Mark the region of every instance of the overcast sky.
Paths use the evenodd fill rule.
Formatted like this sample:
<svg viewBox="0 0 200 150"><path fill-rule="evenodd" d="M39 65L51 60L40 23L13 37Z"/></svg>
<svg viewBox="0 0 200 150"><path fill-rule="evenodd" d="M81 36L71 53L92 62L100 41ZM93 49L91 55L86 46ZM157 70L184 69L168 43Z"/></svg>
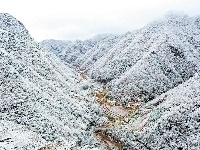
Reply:
<svg viewBox="0 0 200 150"><path fill-rule="evenodd" d="M46 39L57 39L66 40L85 39L90 38L97 34L107 33L120 34L137 29L142 27L151 21L158 19L164 16L167 12L172 11L182 11L191 16L200 15L200 0L0 0L0 9L2 13L9 13L15 17L23 23L29 31L33 38L39 41Z"/></svg>

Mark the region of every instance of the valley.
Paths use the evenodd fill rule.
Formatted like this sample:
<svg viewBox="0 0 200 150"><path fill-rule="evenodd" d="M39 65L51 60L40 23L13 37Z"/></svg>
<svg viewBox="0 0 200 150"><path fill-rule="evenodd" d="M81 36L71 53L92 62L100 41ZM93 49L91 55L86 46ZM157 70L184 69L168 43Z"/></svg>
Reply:
<svg viewBox="0 0 200 150"><path fill-rule="evenodd" d="M120 35L102 34L86 40L67 41L48 39L41 42L36 42L22 23L9 14L1 13L0 18L0 137L0 150L14 149L65 150L101 150L105 149L110 150L153 150L159 149L198 150L200 146L200 76L199 72L200 66L200 18L183 15L170 14L162 19L150 23L140 29Z"/></svg>

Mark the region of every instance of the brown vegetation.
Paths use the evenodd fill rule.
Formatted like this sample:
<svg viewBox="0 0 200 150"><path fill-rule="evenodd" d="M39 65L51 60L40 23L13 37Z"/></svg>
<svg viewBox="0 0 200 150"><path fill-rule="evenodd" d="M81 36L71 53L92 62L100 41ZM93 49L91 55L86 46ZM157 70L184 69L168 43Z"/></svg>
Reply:
<svg viewBox="0 0 200 150"><path fill-rule="evenodd" d="M107 89L103 89L102 93L101 91L95 91L95 98L97 102L101 105L107 102L107 99L106 98L109 92Z"/></svg>
<svg viewBox="0 0 200 150"><path fill-rule="evenodd" d="M115 148L118 148L118 150L122 150L122 143L120 142L116 142L114 141L109 137L105 135L100 131L97 132L96 131L94 135L95 137L102 145L103 146L107 149L105 150L111 150Z"/></svg>
<svg viewBox="0 0 200 150"><path fill-rule="evenodd" d="M108 118L109 119L109 123L106 125L101 126L97 128L97 131L99 131L95 133L95 137L105 148L109 150L113 148L114 147L119 149L120 150L122 149L122 145L121 142L116 142L114 141L109 137L103 134L103 131L109 129L109 130L113 130L115 128L114 124L116 123L121 126L124 124L122 123L126 121L124 120L129 120L131 116L133 116L135 112L139 109L142 104L142 103L137 102L133 102L129 103L128 107L126 107L126 108L121 105L121 103L112 103L115 101L108 100L107 96L108 96L109 91L108 89L104 89L101 91L96 91L95 93L95 97L96 101L100 104L104 113Z"/></svg>
<svg viewBox="0 0 200 150"><path fill-rule="evenodd" d="M81 72L79 68L76 68L75 70L80 76L83 80L87 80L88 79L87 75L85 75L82 71Z"/></svg>

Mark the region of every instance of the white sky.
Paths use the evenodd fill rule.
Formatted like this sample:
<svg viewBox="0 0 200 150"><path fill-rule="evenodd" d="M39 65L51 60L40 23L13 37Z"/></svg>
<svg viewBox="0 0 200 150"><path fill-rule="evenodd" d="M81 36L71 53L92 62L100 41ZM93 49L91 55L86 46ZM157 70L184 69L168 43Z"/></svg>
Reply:
<svg viewBox="0 0 200 150"><path fill-rule="evenodd" d="M33 38L39 41L46 39L57 39L66 40L85 39L90 38L96 34L107 33L120 34L137 29L142 27L148 23L156 19L163 17L167 12L172 11L182 11L191 16L200 15L200 0L0 0L0 9L2 13L8 13L12 15L22 22L26 27L29 31Z"/></svg>

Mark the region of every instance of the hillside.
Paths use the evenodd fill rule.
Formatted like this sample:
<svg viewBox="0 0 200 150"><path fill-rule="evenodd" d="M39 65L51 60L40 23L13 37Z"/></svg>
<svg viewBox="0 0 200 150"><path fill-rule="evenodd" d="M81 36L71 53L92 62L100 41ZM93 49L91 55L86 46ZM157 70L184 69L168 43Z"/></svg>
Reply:
<svg viewBox="0 0 200 150"><path fill-rule="evenodd" d="M67 66L62 63L57 57L45 50L40 48L39 44L31 37L23 25L13 17L8 14L0 14L0 97L1 100L0 115L1 120L0 125L0 141L0 148L10 149L12 146L18 149L38 149L50 145L60 145L66 148L75 147L86 146L96 147L93 137L93 130L90 125L94 120L98 120L98 106L92 101L80 92L82 86L77 86L77 82L80 82L81 78L77 73ZM32 139L30 135L34 136L34 132L42 140L37 143L37 139ZM20 134L25 129L24 136ZM23 142L23 140L28 140L27 142Z"/></svg>
<svg viewBox="0 0 200 150"><path fill-rule="evenodd" d="M152 109L152 112L146 128L142 131L138 132L137 138L145 143L149 147L153 149L162 149L160 148L169 149L190 149L192 150L199 149L200 133L199 125L200 125L199 119L200 115L200 100L199 102L200 96L200 90L199 92L200 84L200 76L196 73L195 76L191 78L186 82L172 89L150 102L144 105L142 109ZM142 143L136 142L135 141L134 145L136 144L139 150ZM144 147L144 145L141 146Z"/></svg>
<svg viewBox="0 0 200 150"><path fill-rule="evenodd" d="M155 99L147 103L143 103L139 110L134 113L130 118L126 118L122 119L122 124L116 121L112 126L108 125L97 129L97 134L101 129L101 133L102 133L111 137L116 140L121 141L124 149L135 149L139 150L142 149L146 150L161 149L180 149L184 150L188 149L193 150L199 149L200 133L199 125L200 125L199 119L200 115L200 100L199 102L200 94L200 77L197 73L195 76L191 78L186 82L178 86L159 96Z"/></svg>
<svg viewBox="0 0 200 150"><path fill-rule="evenodd" d="M110 35L105 35L104 37L100 36L102 37L92 48L88 49L86 53L82 56L77 59L76 61L76 65L80 67L81 70L87 71L94 67L93 64L98 60L101 58L103 58L114 45L119 41L121 37L120 36Z"/></svg>
<svg viewBox="0 0 200 150"><path fill-rule="evenodd" d="M169 15L162 20L151 23L139 30L135 31L128 36L124 38L108 52L107 56L98 60L94 65L94 66L90 73L91 78L95 79L98 81L106 83L112 90L115 97L123 97L125 101L133 99L139 101L148 101L169 90L186 81L196 73L199 71L200 53L200 41L199 18L195 17Z"/></svg>
<svg viewBox="0 0 200 150"><path fill-rule="evenodd" d="M41 42L40 43L41 47L52 52L56 55L58 55L63 51L67 49L72 46L72 42L71 41L67 41L57 40L50 39L48 40L44 40Z"/></svg>
<svg viewBox="0 0 200 150"><path fill-rule="evenodd" d="M92 63L91 61L95 61L104 54L99 54L99 52L103 51L107 51L113 44L117 42L118 38L117 36L111 35L101 34L103 35L98 35L90 39L83 41L78 40L71 42L73 41L69 41L51 40L45 40L41 42L40 43L41 47L50 51L51 51L58 56L64 61L68 63L76 66L80 66L80 64L83 64L84 68L87 67L82 63L88 64ZM92 60L89 59L91 57L90 55L94 55L92 59ZM88 59L87 61L86 58L88 58ZM93 53L95 54L90 54Z"/></svg>

